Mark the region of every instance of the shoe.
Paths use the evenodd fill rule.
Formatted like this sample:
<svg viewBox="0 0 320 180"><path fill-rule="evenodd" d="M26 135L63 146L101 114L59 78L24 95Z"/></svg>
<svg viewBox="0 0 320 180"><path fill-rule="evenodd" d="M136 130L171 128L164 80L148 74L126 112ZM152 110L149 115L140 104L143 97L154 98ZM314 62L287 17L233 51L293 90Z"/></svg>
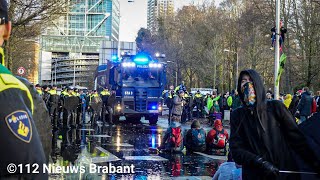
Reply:
<svg viewBox="0 0 320 180"><path fill-rule="evenodd" d="M270 50L274 50L274 47L270 47Z"/></svg>

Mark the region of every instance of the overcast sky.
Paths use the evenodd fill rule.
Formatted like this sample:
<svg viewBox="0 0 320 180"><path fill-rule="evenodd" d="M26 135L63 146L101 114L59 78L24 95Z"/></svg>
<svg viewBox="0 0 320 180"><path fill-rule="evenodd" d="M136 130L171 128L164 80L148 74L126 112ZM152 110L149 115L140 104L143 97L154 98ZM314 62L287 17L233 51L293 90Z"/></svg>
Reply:
<svg viewBox="0 0 320 180"><path fill-rule="evenodd" d="M149 0L134 0L134 2L128 2L128 0L120 0L121 21L120 28L120 40L123 41L127 41L131 42L135 41L136 36L139 29L142 27L146 28L147 26L147 1ZM175 1L175 9L181 8L182 6L187 5L191 3L195 3L196 4L201 3L206 0L173 0ZM216 0L215 2L217 6L221 0ZM214 0L208 0L207 1L211 2Z"/></svg>

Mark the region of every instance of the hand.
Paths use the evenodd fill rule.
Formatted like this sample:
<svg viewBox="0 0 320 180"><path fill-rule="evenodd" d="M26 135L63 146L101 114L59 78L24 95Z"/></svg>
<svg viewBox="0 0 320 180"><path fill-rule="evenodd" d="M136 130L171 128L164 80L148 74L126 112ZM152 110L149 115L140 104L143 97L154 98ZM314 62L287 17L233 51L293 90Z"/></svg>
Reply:
<svg viewBox="0 0 320 180"><path fill-rule="evenodd" d="M269 175L278 176L279 174L279 169L269 162L262 159L261 157L257 157L256 162L264 171L267 175Z"/></svg>

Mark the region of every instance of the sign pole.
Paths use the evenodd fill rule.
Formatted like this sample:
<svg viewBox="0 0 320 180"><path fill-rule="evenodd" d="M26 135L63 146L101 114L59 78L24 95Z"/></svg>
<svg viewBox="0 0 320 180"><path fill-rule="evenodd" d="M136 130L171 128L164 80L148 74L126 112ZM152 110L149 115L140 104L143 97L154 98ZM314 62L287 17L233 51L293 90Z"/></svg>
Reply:
<svg viewBox="0 0 320 180"><path fill-rule="evenodd" d="M274 99L278 100L279 98L279 83L277 83L277 78L279 70L279 65L280 49L279 45L280 33L280 0L276 0L276 33L275 50L275 61L274 68L275 66L274 73Z"/></svg>

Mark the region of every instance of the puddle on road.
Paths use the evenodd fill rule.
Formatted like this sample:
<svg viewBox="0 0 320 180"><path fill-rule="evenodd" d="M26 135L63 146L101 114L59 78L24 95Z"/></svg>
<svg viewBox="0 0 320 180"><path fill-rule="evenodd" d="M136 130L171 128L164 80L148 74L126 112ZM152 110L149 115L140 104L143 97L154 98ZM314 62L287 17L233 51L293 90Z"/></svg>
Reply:
<svg viewBox="0 0 320 180"><path fill-rule="evenodd" d="M182 179L197 179L197 177L212 177L220 164L225 161L221 159L215 159L199 154L187 154L183 153L177 154L169 154L161 153L156 150L161 144L163 134L166 130L158 126L147 126L140 124L133 126L130 124L123 124L116 126L99 126L94 129L79 130L73 129L56 131L53 136L53 143L52 164L64 166L68 166L76 164L81 156L81 149L87 149L88 161L90 163L105 164L111 162L117 165L134 165L136 171L134 175L122 174L89 174L90 179L151 179L167 179L179 177ZM50 174L51 179L62 176L66 179L79 179L81 174Z"/></svg>

